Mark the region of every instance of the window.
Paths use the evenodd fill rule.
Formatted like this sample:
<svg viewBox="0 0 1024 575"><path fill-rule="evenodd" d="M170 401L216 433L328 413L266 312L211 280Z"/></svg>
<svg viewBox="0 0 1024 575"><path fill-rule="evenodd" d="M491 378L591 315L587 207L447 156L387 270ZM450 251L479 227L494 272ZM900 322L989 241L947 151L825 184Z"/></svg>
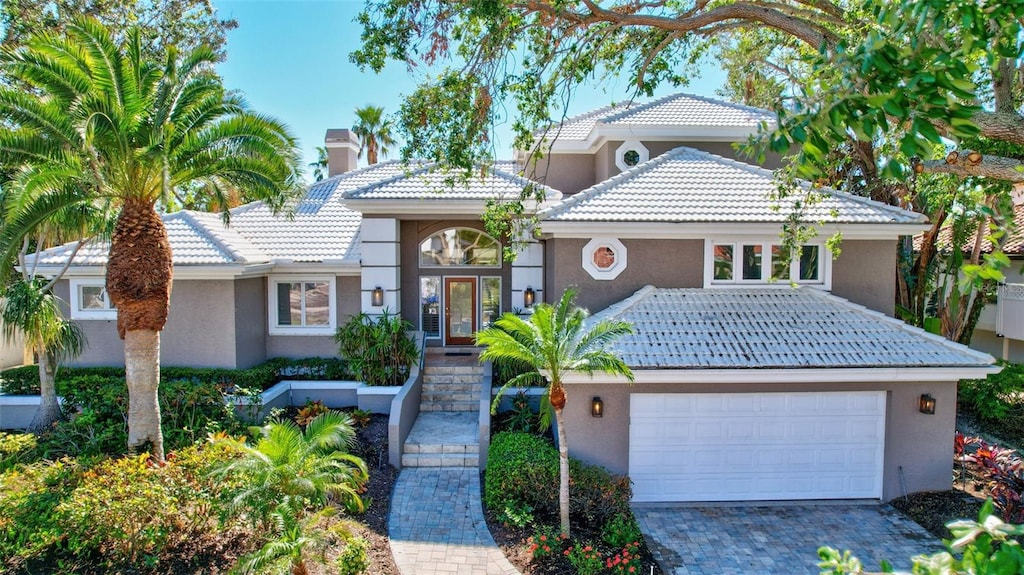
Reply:
<svg viewBox="0 0 1024 575"><path fill-rule="evenodd" d="M70 279L70 306L72 319L91 320L111 320L117 318L117 312L107 293L104 279Z"/></svg>
<svg viewBox="0 0 1024 575"><path fill-rule="evenodd" d="M788 285L791 281L798 284L822 285L829 289L829 284L827 258L823 257L824 246L814 244L801 246L788 263L781 245L770 242L728 242L708 241L709 248L706 256L709 262L706 272L711 281L705 281L705 285L739 284L762 285L778 282Z"/></svg>
<svg viewBox="0 0 1024 575"><path fill-rule="evenodd" d="M593 279L600 280L612 280L619 276L625 269L627 265L627 251L625 245L616 238L594 238L584 245L582 252L582 266Z"/></svg>
<svg viewBox="0 0 1024 575"><path fill-rule="evenodd" d="M420 284L421 329L425 334L425 336L435 338L440 337L440 288L441 282L440 277L433 276L431 277L420 277Z"/></svg>
<svg viewBox="0 0 1024 575"><path fill-rule="evenodd" d="M453 228L434 234L420 244L420 267L501 267L501 246L496 240L484 233L474 229L464 228Z"/></svg>
<svg viewBox="0 0 1024 575"><path fill-rule="evenodd" d="M501 313L501 277L482 277L481 290L482 290L481 305L481 327L489 327L497 320Z"/></svg>
<svg viewBox="0 0 1024 575"><path fill-rule="evenodd" d="M280 335L330 335L334 333L336 315L335 306L335 281L333 277L295 277L277 276L270 278L270 322L270 333Z"/></svg>
<svg viewBox="0 0 1024 575"><path fill-rule="evenodd" d="M639 140L627 140L616 149L615 156L615 162L616 166L619 170L624 172L641 163L648 161L650 157L650 152Z"/></svg>

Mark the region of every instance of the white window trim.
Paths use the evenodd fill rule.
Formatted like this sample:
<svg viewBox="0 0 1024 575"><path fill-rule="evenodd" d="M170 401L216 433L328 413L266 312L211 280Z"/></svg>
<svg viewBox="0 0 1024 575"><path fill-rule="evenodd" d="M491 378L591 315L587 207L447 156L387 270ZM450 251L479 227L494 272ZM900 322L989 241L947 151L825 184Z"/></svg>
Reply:
<svg viewBox="0 0 1024 575"><path fill-rule="evenodd" d="M627 249L617 238L604 238L593 238L583 246L581 254L583 267L594 280L614 280L627 268ZM601 247L611 248L615 256L615 260L612 266L606 269L601 269L593 263L593 253Z"/></svg>
<svg viewBox="0 0 1024 575"><path fill-rule="evenodd" d="M295 276L287 275L270 275L268 279L268 331L270 335L334 335L336 328L337 314L336 276L299 275ZM278 325L277 293L276 284L283 283L322 282L327 281L329 288L329 326L284 326Z"/></svg>
<svg viewBox="0 0 1024 575"><path fill-rule="evenodd" d="M417 243L417 261L420 269L452 270L471 269L500 269L503 264L503 247L500 241L484 231L473 228L462 226L447 228L430 234L424 239ZM424 242L429 241L432 237L452 230L468 230L479 233L495 242L497 246L497 263L493 264L457 264L447 265L432 263L424 263L422 259L422 246Z"/></svg>
<svg viewBox="0 0 1024 575"><path fill-rule="evenodd" d="M80 289L83 287L101 287L105 286L105 279L100 278L96 279L70 279L69 283L70 295L69 300L70 314L72 319L79 320L117 320L117 310L114 308L110 308L98 310L80 309L81 302L80 295ZM108 306L110 304L108 295Z"/></svg>
<svg viewBox="0 0 1024 575"><path fill-rule="evenodd" d="M649 160L650 158L650 151L638 140L632 139L626 141L618 147L615 153L615 163L620 172L625 172ZM625 154L630 151L634 151L638 153L639 159L636 165L632 166L628 165L625 161Z"/></svg>
<svg viewBox="0 0 1024 575"><path fill-rule="evenodd" d="M704 288L730 287L787 287L797 285L832 291L832 254L823 242L807 242L802 246L815 246L819 248L819 280L794 280L784 279L769 281L771 274L771 246L781 244L779 238L767 239L754 238L748 239L713 239L709 238L705 240L704 259L704 275L703 284ZM762 279L754 280L737 279L737 276L742 274L742 270L738 269L737 262L744 245L761 245L762 251ZM729 245L733 247L733 280L714 280L714 249L715 245ZM793 257L790 263L790 278L799 276L799 257Z"/></svg>
<svg viewBox="0 0 1024 575"><path fill-rule="evenodd" d="M488 279L496 279L498 282L498 308L495 317L495 321L500 318L503 312L502 308L503 283L502 276L479 276L478 284L478 298L479 306L478 313L480 328L478 329L483 329L484 301L484 282Z"/></svg>

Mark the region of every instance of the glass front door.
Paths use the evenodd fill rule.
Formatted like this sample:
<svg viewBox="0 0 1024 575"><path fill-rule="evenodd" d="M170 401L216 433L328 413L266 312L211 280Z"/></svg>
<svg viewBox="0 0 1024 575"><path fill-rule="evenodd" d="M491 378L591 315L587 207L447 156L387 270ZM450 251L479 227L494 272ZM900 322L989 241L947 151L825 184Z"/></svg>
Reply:
<svg viewBox="0 0 1024 575"><path fill-rule="evenodd" d="M445 344L450 345L473 345L477 319L477 278L445 278Z"/></svg>

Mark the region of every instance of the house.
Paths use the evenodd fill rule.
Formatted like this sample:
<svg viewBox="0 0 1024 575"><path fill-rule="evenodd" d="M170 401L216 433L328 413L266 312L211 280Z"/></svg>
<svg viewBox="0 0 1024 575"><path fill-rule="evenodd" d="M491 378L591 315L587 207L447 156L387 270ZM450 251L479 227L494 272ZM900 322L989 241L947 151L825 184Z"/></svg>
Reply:
<svg viewBox="0 0 1024 575"><path fill-rule="evenodd" d="M764 167L745 164L732 148L774 117L765 111L680 93L649 103L609 107L567 120L541 137L550 141L546 159L523 170L510 161L481 168L482 176L454 185L429 165L387 162L355 170L357 143L348 130L328 130L329 178L310 187L290 218L272 215L260 202L233 209L228 228L214 215L183 211L164 217L174 252L175 280L161 351L163 363L246 368L269 357L334 354L333 330L354 313L400 312L436 346L471 346L473 332L506 310L527 313L532 302L555 300L569 285L580 287L579 303L598 315L633 321L637 333L617 346L637 375L635 386L604 378L572 377L567 410L573 454L633 477L637 501L816 499L892 499L905 491L949 488L957 379L995 372L992 358L893 320L897 240L927 228L925 216L831 191L805 207L807 219L821 223L822 232L784 263L778 235L788 212L769 199L778 157L768 157ZM120 363L123 350L102 285L106 247L98 244L79 251L58 290L87 331L91 348L77 361L83 365ZM514 196L539 179L541 236L529 238L513 263L502 261L500 240L486 234L478 218L488 200ZM68 245L42 253L39 267L56 271L71 254ZM823 238L842 233L841 253L832 255ZM600 401L602 418L592 416L592 406Z"/></svg>

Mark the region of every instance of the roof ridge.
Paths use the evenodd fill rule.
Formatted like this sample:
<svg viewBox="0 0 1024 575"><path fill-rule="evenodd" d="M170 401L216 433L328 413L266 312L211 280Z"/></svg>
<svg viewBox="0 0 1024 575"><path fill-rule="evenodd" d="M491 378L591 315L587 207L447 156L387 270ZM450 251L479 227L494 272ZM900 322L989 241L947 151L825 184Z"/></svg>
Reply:
<svg viewBox="0 0 1024 575"><path fill-rule="evenodd" d="M557 122L553 122L546 127L540 128L533 132L534 137L539 136L546 135L553 130L557 133L561 131L562 127L603 114L607 114L620 105L613 103L588 111L565 118ZM627 106L635 100L629 98Z"/></svg>
<svg viewBox="0 0 1024 575"><path fill-rule="evenodd" d="M631 308L638 304L650 295L658 292L659 288L651 284L647 284L628 297L611 305L597 313L592 315L588 319L589 321L598 322L608 319L612 319L624 313Z"/></svg>
<svg viewBox="0 0 1024 575"><path fill-rule="evenodd" d="M761 114L774 114L769 110L763 109L732 102L725 100L721 100L684 92L677 92L637 106L626 109L621 112L607 116L598 121L605 123L618 121L629 115L635 114L652 108L670 101L682 98L687 98L700 101L709 104L723 106L745 111Z"/></svg>
<svg viewBox="0 0 1024 575"><path fill-rule="evenodd" d="M341 193L341 199L357 199L352 196L354 196L367 190L392 183L404 178L419 174L430 169L436 163L423 161L416 168L400 172L389 177L366 184ZM411 162L406 165L412 166ZM388 162L397 162L398 160ZM380 163L374 165L382 165Z"/></svg>
<svg viewBox="0 0 1024 575"><path fill-rule="evenodd" d="M545 191L545 198L549 198L553 197L559 199L562 197L562 192L548 185L517 174L514 174L501 169L495 168L493 163L486 167L494 176L501 175L517 184L530 185L537 186Z"/></svg>
<svg viewBox="0 0 1024 575"><path fill-rule="evenodd" d="M211 212L202 212L190 210L181 210L170 215L182 214L182 218L188 221L191 227L217 246L219 250L223 252L227 255L234 261L242 263L248 263L248 259L241 252L230 245L227 240L202 221L198 216L215 215Z"/></svg>

